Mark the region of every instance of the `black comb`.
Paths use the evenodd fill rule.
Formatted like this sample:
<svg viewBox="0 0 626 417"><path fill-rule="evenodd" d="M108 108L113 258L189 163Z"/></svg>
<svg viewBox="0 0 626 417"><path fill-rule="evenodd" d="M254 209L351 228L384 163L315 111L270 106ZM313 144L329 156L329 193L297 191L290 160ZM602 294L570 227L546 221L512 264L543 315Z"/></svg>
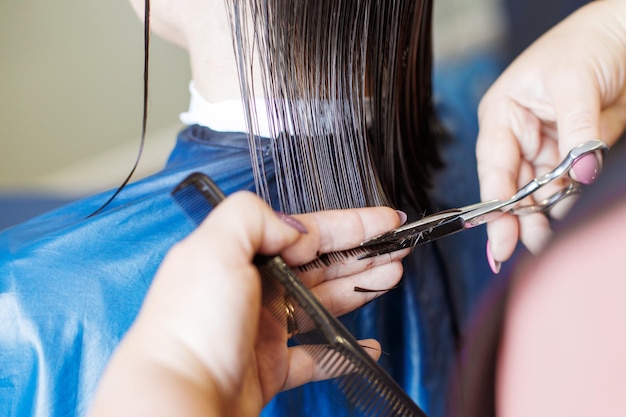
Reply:
<svg viewBox="0 0 626 417"><path fill-rule="evenodd" d="M289 333L298 330L290 339L294 343L302 346L328 375L340 375L333 380L351 404L365 416L427 417L426 415L405 392L365 350L339 320L329 313L313 294L302 283L296 275L279 256L268 257L257 255L255 262L263 280L263 305L273 313L275 319L285 324ZM225 195L209 177L201 173L193 173L180 183L171 193L175 200L194 223L198 224L207 216L211 209L224 199Z"/></svg>

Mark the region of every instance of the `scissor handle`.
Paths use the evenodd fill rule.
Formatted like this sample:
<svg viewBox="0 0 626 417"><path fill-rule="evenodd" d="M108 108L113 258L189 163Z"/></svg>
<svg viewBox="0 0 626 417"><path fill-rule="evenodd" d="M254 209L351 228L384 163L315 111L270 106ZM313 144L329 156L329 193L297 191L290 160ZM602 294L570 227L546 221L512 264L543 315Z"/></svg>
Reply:
<svg viewBox="0 0 626 417"><path fill-rule="evenodd" d="M513 208L513 205L530 195L546 184L557 179L570 172L575 162L587 154L608 150L608 145L603 141L596 139L581 144L573 148L559 165L551 171L541 176L534 179L518 190L516 194L506 202Z"/></svg>
<svg viewBox="0 0 626 417"><path fill-rule="evenodd" d="M572 196L580 194L581 190L581 185L576 182L572 182L566 187L553 194L544 200L536 204L516 207L510 210L509 213L516 215L524 215L542 212L540 213L548 214L552 208L560 202Z"/></svg>
<svg viewBox="0 0 626 417"><path fill-rule="evenodd" d="M516 206L519 202L548 183L557 179L570 172L575 162L584 156L589 154L608 150L608 146L602 140L591 140L573 148L559 165L549 172L534 179L520 189L510 199L502 201L496 200L481 203L465 207L461 216L465 219L466 228L474 227L490 221L507 212L518 215L549 211L553 206L563 199L579 192L579 183L574 183L537 205L521 207Z"/></svg>

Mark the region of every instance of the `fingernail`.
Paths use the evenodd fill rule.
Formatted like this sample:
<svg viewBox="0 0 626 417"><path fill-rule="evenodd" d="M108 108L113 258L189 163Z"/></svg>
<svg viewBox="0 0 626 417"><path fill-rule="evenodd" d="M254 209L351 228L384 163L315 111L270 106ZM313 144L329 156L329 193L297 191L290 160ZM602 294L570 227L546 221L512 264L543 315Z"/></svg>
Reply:
<svg viewBox="0 0 626 417"><path fill-rule="evenodd" d="M576 161L572 169L572 177L577 181L584 184L590 184L594 182L597 178L600 172L600 166L596 155L592 154L589 154L582 157Z"/></svg>
<svg viewBox="0 0 626 417"><path fill-rule="evenodd" d="M406 223L408 217L406 213L402 211L398 210L396 210L397 213L399 217L401 222L399 223L402 225Z"/></svg>
<svg viewBox="0 0 626 417"><path fill-rule="evenodd" d="M490 242L488 241L487 240L486 250L487 258L489 265L491 269L494 274L498 274L500 272L501 266L501 262L495 260L492 253L490 246Z"/></svg>
<svg viewBox="0 0 626 417"><path fill-rule="evenodd" d="M276 212L277 216L285 223L292 227L302 234L306 234L309 232L308 231L304 225L304 224L295 218L285 213L281 212Z"/></svg>

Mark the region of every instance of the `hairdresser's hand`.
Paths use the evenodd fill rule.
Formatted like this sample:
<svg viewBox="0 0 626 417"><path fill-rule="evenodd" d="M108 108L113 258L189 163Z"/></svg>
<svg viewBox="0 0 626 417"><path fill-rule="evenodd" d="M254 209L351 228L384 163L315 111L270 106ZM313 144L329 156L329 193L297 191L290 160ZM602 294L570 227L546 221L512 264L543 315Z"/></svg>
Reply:
<svg viewBox="0 0 626 417"><path fill-rule="evenodd" d="M611 145L617 141L626 124L626 2L622 0L593 1L569 17L544 35L515 60L484 96L479 107L479 121L480 129L477 146L478 170L482 200L507 199L515 193L516 189L534 178L554 168L574 146L586 141L599 138ZM487 225L493 270L498 270L500 263L510 258L519 238L532 253L540 250L551 234L547 218L540 214L519 217L507 215ZM574 169L575 176L583 183L593 182L601 165L593 156L579 162ZM551 188L544 193L551 194L556 188Z"/></svg>
<svg viewBox="0 0 626 417"><path fill-rule="evenodd" d="M394 210L383 207L313 213L295 217L279 216L253 194L237 193L218 206L199 228L169 252L159 270L138 318L114 356L101 383L91 416L184 415L257 416L264 405L279 391L326 377L300 348L287 348L287 335L284 324L277 322L261 305L261 280L252 260L255 254L281 254L288 264L299 265L315 259L318 254L355 247L363 240L399 225L401 220ZM310 270L300 276L333 314L345 313L365 303L383 292L367 293L353 291L355 286L386 290L398 283L402 273L401 259L407 250L369 260L347 260L330 268ZM378 359L380 346L375 340L362 341L374 358Z"/></svg>

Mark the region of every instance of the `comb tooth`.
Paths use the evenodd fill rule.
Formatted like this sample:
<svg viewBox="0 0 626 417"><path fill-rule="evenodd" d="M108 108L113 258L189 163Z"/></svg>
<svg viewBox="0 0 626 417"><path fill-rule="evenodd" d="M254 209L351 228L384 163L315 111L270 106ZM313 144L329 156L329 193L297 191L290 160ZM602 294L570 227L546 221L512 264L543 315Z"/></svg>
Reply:
<svg viewBox="0 0 626 417"><path fill-rule="evenodd" d="M379 394L381 395L380 396L379 408L380 409L376 410L378 415L386 416L387 415L393 415L394 404L393 399L389 399L388 397L388 393L386 390Z"/></svg>
<svg viewBox="0 0 626 417"><path fill-rule="evenodd" d="M384 253L390 252L390 250L386 251L384 249L388 247L391 248L393 244L388 244L383 247L381 245L364 247L359 246L354 248L323 254L314 260L302 265L298 266L297 270L304 272L319 268L330 266L336 263L340 263L352 258L358 260ZM382 249L378 247L381 246Z"/></svg>
<svg viewBox="0 0 626 417"><path fill-rule="evenodd" d="M324 345L311 345L311 347L307 350L312 357L317 358L321 358L320 362L320 366L322 369L326 369L321 365L321 361L325 360L325 359L328 355L328 347Z"/></svg>
<svg viewBox="0 0 626 417"><path fill-rule="evenodd" d="M327 353L326 351L320 359L319 357L319 363L320 367L330 374L332 374L335 363L333 360L334 355L335 351L327 346Z"/></svg>
<svg viewBox="0 0 626 417"><path fill-rule="evenodd" d="M375 391L372 396L374 399L368 409L364 411L364 414L369 415L389 415L390 409L391 408L389 403L390 399L387 398L379 392Z"/></svg>
<svg viewBox="0 0 626 417"><path fill-rule="evenodd" d="M345 396L351 400L357 399L359 398L357 394L362 388L363 384L363 380L355 377L355 375L347 375L338 380L338 385L343 392Z"/></svg>
<svg viewBox="0 0 626 417"><path fill-rule="evenodd" d="M358 378L355 376L351 376L350 380L354 381L351 388L346 391L346 395L352 398L360 398L362 393L367 390L368 383L367 378Z"/></svg>
<svg viewBox="0 0 626 417"><path fill-rule="evenodd" d="M355 400L360 410L367 415L371 415L367 411L371 402L378 398L374 395L375 393L374 386L371 375L367 373L365 378L362 379L358 385L358 389L354 391L351 395Z"/></svg>
<svg viewBox="0 0 626 417"><path fill-rule="evenodd" d="M377 395L369 395L368 397L372 398L372 400L366 409L364 405L364 413L368 415L375 415L381 408L385 410L385 403L388 401L385 396L385 391L383 387L379 387L379 383L375 379L371 382L372 386L371 390L374 391L370 394L379 394Z"/></svg>
<svg viewBox="0 0 626 417"><path fill-rule="evenodd" d="M393 398L389 399L384 405L384 409L385 415L396 415L400 416L407 415L408 410L404 407L402 403ZM390 396L390 392L386 391L383 395L387 398L391 397Z"/></svg>
<svg viewBox="0 0 626 417"><path fill-rule="evenodd" d="M371 407L378 398L376 396L372 395L361 395L360 397L363 399L358 406L362 413L366 415L373 415L371 410ZM366 386L366 390L369 391L369 388L368 390Z"/></svg>
<svg viewBox="0 0 626 417"><path fill-rule="evenodd" d="M362 413L367 416L380 415L390 415L395 416L410 415L414 415L413 413L407 414L397 412L399 411L406 410L396 399L393 394L372 375L368 373L367 377L361 378L363 380L354 384L354 390L346 392L348 396L355 399L357 406Z"/></svg>
<svg viewBox="0 0 626 417"><path fill-rule="evenodd" d="M382 396L377 396L379 397L374 396L375 400L372 404L369 411L365 412L371 415L382 415L386 414L385 398Z"/></svg>
<svg viewBox="0 0 626 417"><path fill-rule="evenodd" d="M211 209L210 205L206 201L202 195L193 187L187 187L179 190L174 194L172 194L175 200L184 210L187 216L193 223L197 225L201 223L203 219L207 216Z"/></svg>
<svg viewBox="0 0 626 417"><path fill-rule="evenodd" d="M345 359L343 355L334 349L332 354L328 360L333 362L327 368L330 374L335 375L341 375L345 374L350 371L353 366L350 361Z"/></svg>

